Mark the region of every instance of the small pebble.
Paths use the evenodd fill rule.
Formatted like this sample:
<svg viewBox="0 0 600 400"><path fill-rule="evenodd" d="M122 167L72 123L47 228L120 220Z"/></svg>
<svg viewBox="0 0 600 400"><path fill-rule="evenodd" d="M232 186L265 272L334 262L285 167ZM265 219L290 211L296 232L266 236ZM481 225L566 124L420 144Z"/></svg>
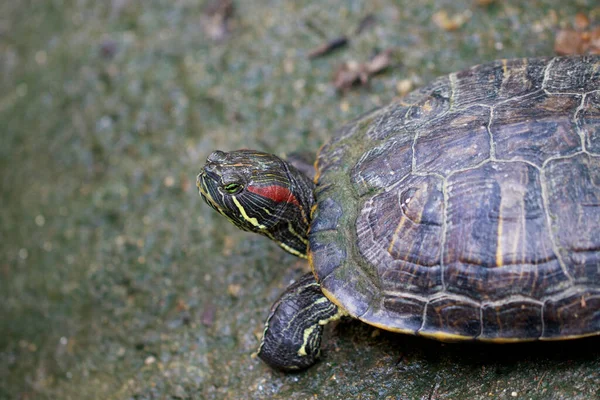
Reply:
<svg viewBox="0 0 600 400"><path fill-rule="evenodd" d="M240 293L241 289L241 285L239 284L229 284L227 290L229 294L233 297L238 297Z"/></svg>
<svg viewBox="0 0 600 400"><path fill-rule="evenodd" d="M40 226L40 227L44 225L45 223L45 219L43 215L39 215L35 217L35 221L36 225Z"/></svg>
<svg viewBox="0 0 600 400"><path fill-rule="evenodd" d="M349 111L350 105L347 101L342 101L340 104L340 109L343 113L347 113Z"/></svg>
<svg viewBox="0 0 600 400"><path fill-rule="evenodd" d="M164 185L167 187L172 187L174 185L175 181L174 177L170 176L168 176L164 178Z"/></svg>
<svg viewBox="0 0 600 400"><path fill-rule="evenodd" d="M156 362L156 358L154 356L150 356L146 358L144 362L146 365L150 365Z"/></svg>
<svg viewBox="0 0 600 400"><path fill-rule="evenodd" d="M405 79L401 80L397 83L396 88L397 91L400 96L404 96L405 95L411 91L413 87L413 82L409 79Z"/></svg>
<svg viewBox="0 0 600 400"><path fill-rule="evenodd" d="M107 59L112 59L115 55L116 54L118 49L117 44L114 40L108 39L104 39L100 46L100 52L101 56Z"/></svg>
<svg viewBox="0 0 600 400"><path fill-rule="evenodd" d="M42 65L46 64L47 60L47 54L45 51L41 50L41 51L36 52L35 57L37 64Z"/></svg>
<svg viewBox="0 0 600 400"><path fill-rule="evenodd" d="M209 327L213 325L215 320L216 307L212 304L208 303L204 305L203 311L201 317L201 322L204 326Z"/></svg>

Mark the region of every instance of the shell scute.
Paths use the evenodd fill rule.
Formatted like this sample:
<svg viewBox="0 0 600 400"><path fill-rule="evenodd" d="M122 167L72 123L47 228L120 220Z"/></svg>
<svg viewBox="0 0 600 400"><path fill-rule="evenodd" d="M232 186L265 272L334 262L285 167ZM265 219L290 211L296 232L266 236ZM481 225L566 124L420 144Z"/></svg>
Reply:
<svg viewBox="0 0 600 400"><path fill-rule="evenodd" d="M582 150L582 142L577 130L575 116L582 99L581 95L552 95L539 91L528 97L497 105L494 109L494 116L490 128L494 143L496 158L502 160L523 160L542 166L544 162L553 157L570 155Z"/></svg>
<svg viewBox="0 0 600 400"><path fill-rule="evenodd" d="M449 77L444 77L436 80L430 84L409 94L405 97L399 100L394 101L388 106L383 108L382 111L367 131L366 135L369 139L378 140L382 140L386 139L391 135L402 135L403 133L410 134L409 129L429 121L433 118L437 118L449 111L452 104L452 90Z"/></svg>
<svg viewBox="0 0 600 400"><path fill-rule="evenodd" d="M415 172L436 173L446 176L456 170L473 167L490 157L490 139L487 129L490 119L490 108L477 106L450 114L423 125L416 129L415 156Z"/></svg>
<svg viewBox="0 0 600 400"><path fill-rule="evenodd" d="M541 339L559 339L563 337L575 337L589 335L600 331L600 289L577 288L579 289L569 291L568 295L546 301L544 305L544 312L543 319L545 323L544 333Z"/></svg>
<svg viewBox="0 0 600 400"><path fill-rule="evenodd" d="M544 171L548 201L548 210L555 242L562 260L569 274L576 283L600 287L600 157L582 153L572 157L554 160L548 163Z"/></svg>
<svg viewBox="0 0 600 400"><path fill-rule="evenodd" d="M542 303L523 300L516 300L498 305L491 304L482 306L482 321L484 321L480 338L486 340L491 340L504 337L516 337L526 339L536 339L542 336L544 326L542 320Z"/></svg>
<svg viewBox="0 0 600 400"><path fill-rule="evenodd" d="M450 296L446 296L430 301L427 305L424 326L418 333L426 335L438 332L446 332L455 335L470 337L475 337L479 335L481 331L480 306L479 304Z"/></svg>
<svg viewBox="0 0 600 400"><path fill-rule="evenodd" d="M458 109L466 108L474 105L485 105L490 106L510 99L517 98L542 89L544 78L544 73L550 59L544 58L534 59L500 60L491 63L479 65L463 71L450 75L453 82L454 91L453 108Z"/></svg>
<svg viewBox="0 0 600 400"><path fill-rule="evenodd" d="M597 155L600 155L600 90L587 94L584 105L580 114L580 122L582 133L584 136L586 143L586 147L588 151Z"/></svg>
<svg viewBox="0 0 600 400"><path fill-rule="evenodd" d="M560 57L553 59L546 72L543 88L552 93L580 93L582 94L599 89L600 75L600 58L596 56L584 56L575 58L569 57Z"/></svg>
<svg viewBox="0 0 600 400"><path fill-rule="evenodd" d="M357 233L358 249L364 258L375 267L381 279L382 290L420 294L438 292L442 287L442 275L441 264L443 221L443 196L441 178L434 176L409 176L393 189L376 195L365 203L365 207L356 222L358 228Z"/></svg>
<svg viewBox="0 0 600 400"><path fill-rule="evenodd" d="M360 158L351 172L351 180L359 195L360 196L373 191L387 188L391 186L411 171L412 165L412 144L413 140L412 136L406 135L399 135L399 137L395 140L369 150ZM382 174L382 165L386 170Z"/></svg>

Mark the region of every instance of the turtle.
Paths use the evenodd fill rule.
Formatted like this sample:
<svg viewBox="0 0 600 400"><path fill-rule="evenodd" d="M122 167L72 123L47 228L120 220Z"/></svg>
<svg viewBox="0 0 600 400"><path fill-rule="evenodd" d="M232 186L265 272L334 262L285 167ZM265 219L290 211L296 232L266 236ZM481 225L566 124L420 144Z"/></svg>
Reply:
<svg viewBox="0 0 600 400"><path fill-rule="evenodd" d="M241 229L265 235L294 256L307 258L312 270L286 289L270 310L257 355L271 367L285 371L303 370L318 361L324 325L344 317L352 317L381 329L445 341L474 340L495 343L576 339L600 334L600 56L573 56L498 60L435 79L430 84L344 125L317 153L313 179L309 170L272 154L253 150L213 151L196 179L200 195L210 206Z"/></svg>

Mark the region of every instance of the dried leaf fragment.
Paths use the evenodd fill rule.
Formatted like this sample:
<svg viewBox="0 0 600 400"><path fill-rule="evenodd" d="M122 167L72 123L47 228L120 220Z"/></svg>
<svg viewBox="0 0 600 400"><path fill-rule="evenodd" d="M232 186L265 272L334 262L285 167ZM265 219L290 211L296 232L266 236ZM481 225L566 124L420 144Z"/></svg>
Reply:
<svg viewBox="0 0 600 400"><path fill-rule="evenodd" d="M377 54L369 61L365 63L359 63L355 61L348 61L338 67L334 75L333 83L336 89L344 91L349 89L353 86L357 84L363 85L367 84L371 76L381 72L390 66L391 60L392 49L387 49Z"/></svg>
<svg viewBox="0 0 600 400"><path fill-rule="evenodd" d="M575 16L574 25L577 30L584 30L588 28L590 24L589 18L584 14L582 13L577 13Z"/></svg>
<svg viewBox="0 0 600 400"><path fill-rule="evenodd" d="M381 72L391 65L391 57L392 51L391 49L387 49L375 55L366 65L369 75L373 75L377 73Z"/></svg>
<svg viewBox="0 0 600 400"><path fill-rule="evenodd" d="M358 35L375 25L376 21L377 21L374 15L372 14L368 14L360 21L354 33L356 35Z"/></svg>
<svg viewBox="0 0 600 400"><path fill-rule="evenodd" d="M559 55L592 54L600 54L600 26L590 31L578 31L570 29L564 29L557 32L555 39L554 50Z"/></svg>
<svg viewBox="0 0 600 400"><path fill-rule="evenodd" d="M343 47L347 45L349 41L347 37L343 36L329 41L321 45L309 52L308 57L312 59L324 56L339 48Z"/></svg>
<svg viewBox="0 0 600 400"><path fill-rule="evenodd" d="M357 83L366 84L368 81L368 75L365 69L365 65L352 61L348 61L339 66L334 73L333 84L337 90L347 90Z"/></svg>
<svg viewBox="0 0 600 400"><path fill-rule="evenodd" d="M201 20L205 34L213 40L220 41L226 38L229 34L231 30L231 19L234 13L234 6L232 0L213 0L208 3L204 10Z"/></svg>
<svg viewBox="0 0 600 400"><path fill-rule="evenodd" d="M556 34L554 48L555 52L559 55L579 54L583 54L585 48L583 39L581 33L574 30L568 29L563 29Z"/></svg>
<svg viewBox="0 0 600 400"><path fill-rule="evenodd" d="M562 29L558 31L555 37L554 50L559 55L590 54L600 54L600 26L594 28L590 28L590 20L584 13L576 13L573 23L574 29Z"/></svg>
<svg viewBox="0 0 600 400"><path fill-rule="evenodd" d="M600 27L596 27L594 30L590 31L590 51L589 49L590 54L596 54L596 55L600 54Z"/></svg>

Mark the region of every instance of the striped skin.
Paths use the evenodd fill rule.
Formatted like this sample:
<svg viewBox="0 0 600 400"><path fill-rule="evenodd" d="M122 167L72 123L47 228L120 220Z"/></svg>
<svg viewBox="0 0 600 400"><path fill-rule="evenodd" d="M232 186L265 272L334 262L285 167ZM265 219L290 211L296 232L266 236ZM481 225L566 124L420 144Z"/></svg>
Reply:
<svg viewBox="0 0 600 400"><path fill-rule="evenodd" d="M354 317L384 329L445 340L474 339L493 342L569 339L600 334L600 57L583 57L500 61L452 74L344 127L318 154L317 206L309 237L311 264L326 296Z"/></svg>
<svg viewBox="0 0 600 400"><path fill-rule="evenodd" d="M305 258L308 244L307 235L309 224L309 213L314 201L313 193L314 185L311 180L296 170L293 166L270 154L248 150L240 150L232 152L215 151L207 158L207 163L197 178L197 185L202 198L214 209L242 230L259 233L275 241L285 250L294 255ZM230 192L228 188L235 189Z"/></svg>
<svg viewBox="0 0 600 400"><path fill-rule="evenodd" d="M258 357L274 368L285 371L296 371L309 367L315 363L320 354L320 346L324 325L332 321L337 320L346 315L344 311L328 300L323 294L312 273L308 273L286 289L279 299L273 304L265 325L265 329L257 353Z"/></svg>

